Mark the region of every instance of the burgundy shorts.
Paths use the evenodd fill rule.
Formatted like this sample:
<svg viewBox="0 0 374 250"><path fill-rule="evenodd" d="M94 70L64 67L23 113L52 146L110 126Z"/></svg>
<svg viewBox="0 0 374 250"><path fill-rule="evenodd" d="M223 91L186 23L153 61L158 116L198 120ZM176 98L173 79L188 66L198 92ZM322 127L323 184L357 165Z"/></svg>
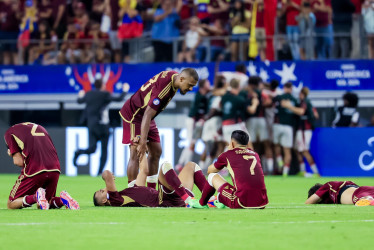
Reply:
<svg viewBox="0 0 374 250"><path fill-rule="evenodd" d="M184 200L174 192L170 193L168 193L164 192L163 186L159 184L159 200L160 202L159 207L184 207L186 206Z"/></svg>
<svg viewBox="0 0 374 250"><path fill-rule="evenodd" d="M135 121L135 120L131 123L129 123L125 121L123 121L123 138L122 143L124 144L128 144L132 145L132 140L137 136L141 134L141 121ZM151 120L147 139L148 139L149 142L155 142L160 143L160 138L157 126L154 120Z"/></svg>
<svg viewBox="0 0 374 250"><path fill-rule="evenodd" d="M357 188L353 194L352 197L352 201L354 204L360 199L364 197L370 196L370 197L374 198L374 186L362 186L358 188Z"/></svg>
<svg viewBox="0 0 374 250"><path fill-rule="evenodd" d="M48 201L56 195L56 190L59 178L60 173L56 171L51 172L41 172L41 173L31 177L27 177L23 174L20 175L17 180L10 193L9 200L12 201L20 197L23 197L27 195L34 195L38 188L42 187L42 188L46 189L46 197Z"/></svg>

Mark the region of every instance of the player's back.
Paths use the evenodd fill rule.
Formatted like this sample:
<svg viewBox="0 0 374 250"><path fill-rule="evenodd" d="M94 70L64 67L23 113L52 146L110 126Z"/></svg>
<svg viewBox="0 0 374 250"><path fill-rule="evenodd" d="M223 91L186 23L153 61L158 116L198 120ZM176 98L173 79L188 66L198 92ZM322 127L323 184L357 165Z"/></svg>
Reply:
<svg viewBox="0 0 374 250"><path fill-rule="evenodd" d="M48 133L45 128L37 124L28 122L17 124L8 129L5 134L5 139L12 154L19 152L25 157L25 163L24 174L28 176L34 175L43 171L60 171L60 166L56 150Z"/></svg>
<svg viewBox="0 0 374 250"><path fill-rule="evenodd" d="M264 176L260 160L258 154L252 150L248 148L243 147L239 147L228 151L224 153L227 160L227 167L232 177L233 183L237 190L238 191L234 194L238 197L241 204L246 207L256 207L265 206L268 202L266 188L264 180Z"/></svg>

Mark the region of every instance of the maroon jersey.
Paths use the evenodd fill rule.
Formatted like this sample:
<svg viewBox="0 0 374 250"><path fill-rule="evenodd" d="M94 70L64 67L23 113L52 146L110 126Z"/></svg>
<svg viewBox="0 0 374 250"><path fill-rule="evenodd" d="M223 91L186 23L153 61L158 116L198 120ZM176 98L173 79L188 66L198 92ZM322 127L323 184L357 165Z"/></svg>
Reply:
<svg viewBox="0 0 374 250"><path fill-rule="evenodd" d="M141 186L133 186L135 187L127 188L121 191L116 191L114 192L108 191L109 198L108 199L111 205L115 207L157 207L159 204L158 191L152 188Z"/></svg>
<svg viewBox="0 0 374 250"><path fill-rule="evenodd" d="M60 165L56 150L50 137L45 128L37 124L27 122L27 123L16 124L7 130L5 134L5 141L12 155L18 152L20 152L24 158L24 163L23 174L28 177L30 177L45 171L56 171L60 172Z"/></svg>
<svg viewBox="0 0 374 250"><path fill-rule="evenodd" d="M120 111L120 114L123 120L131 124L134 119L140 121L141 121L144 114L145 110L148 106L157 111L155 117L166 108L167 105L176 93L177 89L174 88L173 84L175 76L178 74L176 71L162 71L149 80L136 92L125 103Z"/></svg>
<svg viewBox="0 0 374 250"><path fill-rule="evenodd" d="M340 197L341 193L340 192L343 187L347 186L358 187L354 182L348 181L343 181L345 182L339 181L332 181L326 183L317 190L315 194L321 198L322 199L321 203L328 204L340 204Z"/></svg>
<svg viewBox="0 0 374 250"><path fill-rule="evenodd" d="M239 147L234 149L226 151L220 155L214 165L217 169L221 170L222 168L227 167L231 176L234 185L236 189L235 194L238 198L239 204L243 207L259 207L267 205L268 201L263 172L259 157L257 153L248 148L243 147Z"/></svg>

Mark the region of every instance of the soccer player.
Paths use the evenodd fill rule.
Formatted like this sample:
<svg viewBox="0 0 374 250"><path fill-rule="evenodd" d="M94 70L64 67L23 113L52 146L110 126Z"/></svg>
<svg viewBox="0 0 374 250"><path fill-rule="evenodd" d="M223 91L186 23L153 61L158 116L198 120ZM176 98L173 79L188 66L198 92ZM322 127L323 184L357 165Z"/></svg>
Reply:
<svg viewBox="0 0 374 250"><path fill-rule="evenodd" d="M268 200L261 163L258 154L251 149L247 147L249 140L249 136L245 131L237 130L231 134L231 141L228 150L220 155L215 163L208 167L208 184L204 186L201 199L199 200L190 200L189 203L191 207L198 208L207 204L208 200L214 193L216 189L218 193L217 200L226 206L232 208L264 208L268 204ZM217 173L225 167L227 167L231 176L234 185L229 184L229 183Z"/></svg>
<svg viewBox="0 0 374 250"><path fill-rule="evenodd" d="M139 158L145 153L147 146L149 151L148 159L149 169L149 176L147 180L148 186L155 188L157 180L157 173L159 164L159 160L162 152L158 130L154 118L165 109L167 105L179 89L181 94L183 95L192 90L197 83L198 79L198 74L193 68L186 68L179 74L174 71L162 71L149 80L136 92L125 103L120 111L120 114L123 120L123 144L130 144L130 157L128 165L127 174L130 186L136 178L139 167ZM137 146L132 144L133 139L140 134L140 140Z"/></svg>
<svg viewBox="0 0 374 250"><path fill-rule="evenodd" d="M350 205L363 206L374 205L374 186L359 186L353 182L349 181L331 181L324 184L317 183L309 189L308 194L308 198L304 204L343 204Z"/></svg>
<svg viewBox="0 0 374 250"><path fill-rule="evenodd" d="M56 190L60 173L60 165L56 150L50 137L44 127L34 123L27 122L14 125L7 130L4 137L8 148L8 155L13 158L14 164L22 168L21 173L11 191L7 205L8 209L17 209L29 207L37 203L41 210L46 210L50 208L60 208L65 205L68 208L74 210L79 209L79 204L65 191L60 192L60 197L56 197Z"/></svg>

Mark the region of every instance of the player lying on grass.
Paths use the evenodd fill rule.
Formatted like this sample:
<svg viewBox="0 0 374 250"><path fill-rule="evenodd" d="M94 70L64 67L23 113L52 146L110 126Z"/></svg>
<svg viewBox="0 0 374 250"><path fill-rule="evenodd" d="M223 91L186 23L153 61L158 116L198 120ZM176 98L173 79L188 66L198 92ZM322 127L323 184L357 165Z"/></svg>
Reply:
<svg viewBox="0 0 374 250"><path fill-rule="evenodd" d="M148 165L146 156L143 155L139 164L139 172L134 186L132 187L126 188L121 191L117 191L113 174L107 170L103 172L102 177L105 182L106 187L95 192L93 199L95 206L133 207L185 207L187 202L195 195L189 190L192 190L195 183L201 191L207 181L199 166L192 162L187 163L179 175L178 177L169 162L164 162L161 167L158 178L159 184L159 189L158 191L150 187L145 186L148 173Z"/></svg>
<svg viewBox="0 0 374 250"><path fill-rule="evenodd" d="M208 182L203 189L200 201L192 200L189 203L191 207L196 208L206 205L209 199L215 192L217 189L218 195L217 200L230 208L264 208L268 203L267 193L264 181L264 175L258 154L251 149L247 147L249 140L249 136L246 132L239 130L234 130L231 135L231 141L229 145L228 150L220 155L215 163L209 166L208 171ZM227 167L231 176L234 186L230 184L222 177L217 173L225 167Z"/></svg>
<svg viewBox="0 0 374 250"><path fill-rule="evenodd" d="M323 184L317 183L309 189L308 194L308 198L304 204L343 204L350 205L363 206L374 205L374 186L359 186L353 182L349 181L333 181Z"/></svg>
<svg viewBox="0 0 374 250"><path fill-rule="evenodd" d="M7 130L4 137L8 148L8 155L13 158L14 164L22 168L21 172L10 194L7 204L8 209L17 209L29 207L36 203L40 209L45 210L52 208L60 208L64 206L74 210L79 209L79 204L65 191L60 192L60 197L56 197L56 190L60 173L60 165L56 150L50 137L45 128L37 124L26 122L27 123L16 124Z"/></svg>

